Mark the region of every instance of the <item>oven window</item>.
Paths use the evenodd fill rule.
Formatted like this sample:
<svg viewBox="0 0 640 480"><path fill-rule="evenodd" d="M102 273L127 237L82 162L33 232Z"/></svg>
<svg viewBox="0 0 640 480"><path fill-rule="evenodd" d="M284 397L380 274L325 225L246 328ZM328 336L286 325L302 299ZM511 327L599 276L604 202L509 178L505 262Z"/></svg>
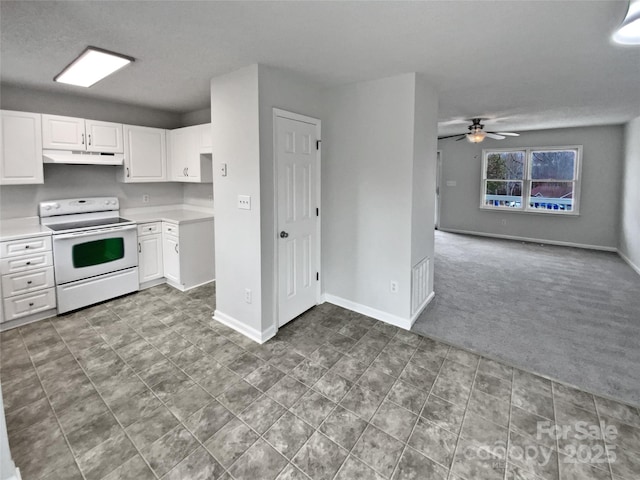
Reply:
<svg viewBox="0 0 640 480"><path fill-rule="evenodd" d="M72 259L74 268L79 268L93 266L102 264L121 259L124 257L124 238L108 238L74 245L72 249Z"/></svg>

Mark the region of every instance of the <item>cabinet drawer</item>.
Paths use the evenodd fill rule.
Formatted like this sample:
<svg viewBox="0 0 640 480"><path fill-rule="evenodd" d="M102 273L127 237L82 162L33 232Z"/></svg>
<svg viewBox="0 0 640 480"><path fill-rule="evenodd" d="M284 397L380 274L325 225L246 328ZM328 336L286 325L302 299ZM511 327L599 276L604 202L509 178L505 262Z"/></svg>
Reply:
<svg viewBox="0 0 640 480"><path fill-rule="evenodd" d="M6 297L17 295L55 286L53 267L48 267L43 269L34 271L28 271L20 273L9 274L2 277L2 283L3 295Z"/></svg>
<svg viewBox="0 0 640 480"><path fill-rule="evenodd" d="M14 258L3 258L0 262L0 273L2 275L38 269L51 266L53 265L52 251L45 252L33 255L25 255Z"/></svg>
<svg viewBox="0 0 640 480"><path fill-rule="evenodd" d="M0 257L3 258L13 257L27 254L47 251L51 251L51 236L39 237L9 241L0 243Z"/></svg>
<svg viewBox="0 0 640 480"><path fill-rule="evenodd" d="M138 235L140 236L144 235L160 233L161 231L161 222L149 222L151 223L146 223L138 225Z"/></svg>
<svg viewBox="0 0 640 480"><path fill-rule="evenodd" d="M4 302L5 321L9 321L20 317L51 309L56 307L55 288L51 288L5 299Z"/></svg>
<svg viewBox="0 0 640 480"><path fill-rule="evenodd" d="M163 233L167 235L179 236L179 228L177 224L163 222Z"/></svg>

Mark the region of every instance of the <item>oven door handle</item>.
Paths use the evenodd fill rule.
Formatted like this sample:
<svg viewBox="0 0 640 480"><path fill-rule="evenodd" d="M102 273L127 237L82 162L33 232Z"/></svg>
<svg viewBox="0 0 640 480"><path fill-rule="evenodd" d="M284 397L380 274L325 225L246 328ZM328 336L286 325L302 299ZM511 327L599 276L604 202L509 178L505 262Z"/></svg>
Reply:
<svg viewBox="0 0 640 480"><path fill-rule="evenodd" d="M113 232L117 232L137 229L136 223L131 225L111 227L86 231L77 232L65 234L55 235L53 239L69 239L78 238Z"/></svg>

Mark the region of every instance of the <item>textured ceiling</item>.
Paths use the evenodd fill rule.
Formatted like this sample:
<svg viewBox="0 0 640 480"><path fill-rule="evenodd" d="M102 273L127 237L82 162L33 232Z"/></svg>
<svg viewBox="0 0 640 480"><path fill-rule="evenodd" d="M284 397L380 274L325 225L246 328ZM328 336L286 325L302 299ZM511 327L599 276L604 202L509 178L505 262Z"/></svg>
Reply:
<svg viewBox="0 0 640 480"><path fill-rule="evenodd" d="M208 107L210 78L256 62L292 70L324 87L417 71L427 76L440 94L439 134L451 134L466 131L466 119L484 116L490 129L515 130L621 123L640 115L640 47L623 47L611 44L610 35L626 13L627 1L517 1L333 2L154 1L16 2L1 1L1 79L3 83L96 97L183 113ZM53 83L51 79L89 44L135 57L137 62L87 90Z"/></svg>

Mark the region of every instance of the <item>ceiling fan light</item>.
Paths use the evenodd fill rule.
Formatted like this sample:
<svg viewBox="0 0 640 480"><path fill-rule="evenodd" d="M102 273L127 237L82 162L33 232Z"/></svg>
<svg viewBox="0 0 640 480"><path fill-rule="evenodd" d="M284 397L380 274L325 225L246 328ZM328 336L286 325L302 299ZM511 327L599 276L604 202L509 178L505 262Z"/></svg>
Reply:
<svg viewBox="0 0 640 480"><path fill-rule="evenodd" d="M617 43L627 45L640 45L640 0L631 0L628 9L627 13L619 28L612 34L612 39Z"/></svg>
<svg viewBox="0 0 640 480"><path fill-rule="evenodd" d="M485 139L486 135L487 134L483 131L477 129L466 135L467 140L471 143L480 143Z"/></svg>

